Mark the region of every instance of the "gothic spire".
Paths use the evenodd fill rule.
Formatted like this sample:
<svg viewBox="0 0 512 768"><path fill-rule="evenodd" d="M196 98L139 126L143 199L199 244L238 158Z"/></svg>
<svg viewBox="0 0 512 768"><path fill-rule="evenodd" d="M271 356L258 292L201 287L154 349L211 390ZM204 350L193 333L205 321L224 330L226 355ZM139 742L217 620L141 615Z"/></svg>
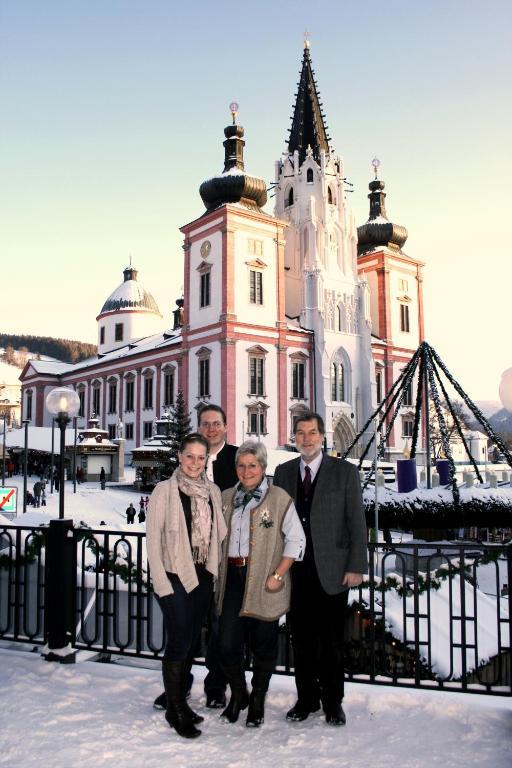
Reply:
<svg viewBox="0 0 512 768"><path fill-rule="evenodd" d="M300 78L288 144L288 150L291 155L298 149L300 165L304 160L309 145L316 161L320 162L320 151L329 152L329 139L324 121L324 116L312 66L309 48L309 42L306 38L304 45L304 51Z"/></svg>

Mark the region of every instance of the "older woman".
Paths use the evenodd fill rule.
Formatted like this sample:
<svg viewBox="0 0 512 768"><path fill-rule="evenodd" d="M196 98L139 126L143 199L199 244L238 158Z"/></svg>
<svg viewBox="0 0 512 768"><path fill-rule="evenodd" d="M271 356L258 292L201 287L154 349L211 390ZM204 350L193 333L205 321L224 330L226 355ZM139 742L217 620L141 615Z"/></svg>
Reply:
<svg viewBox="0 0 512 768"><path fill-rule="evenodd" d="M260 443L248 441L239 447L236 456L236 469L239 482L234 488L224 491L222 497L224 513L229 532L224 543L217 595L217 605L219 613L219 639L221 660L231 689L231 700L220 717L232 723L237 721L241 710L249 706L246 726L258 727L263 723L265 698L277 656L278 620L289 609L290 591L289 570L294 561L302 559L305 545L305 536L292 500L282 489L271 486L265 477L267 459L266 448ZM248 641L254 663L251 695L247 690L243 663L244 657L244 640Z"/></svg>
<svg viewBox="0 0 512 768"><path fill-rule="evenodd" d="M162 662L167 721L183 738L195 738L202 732L194 726L204 719L192 711L186 701L185 692L193 656L193 651L212 600L214 579L218 574L222 543L227 531L222 512L220 490L204 476L208 452L208 443L201 434L191 434L184 438L178 454L179 466L170 479L157 484L151 496L148 507L147 536L147 550L152 582L163 617L166 634L166 645Z"/></svg>

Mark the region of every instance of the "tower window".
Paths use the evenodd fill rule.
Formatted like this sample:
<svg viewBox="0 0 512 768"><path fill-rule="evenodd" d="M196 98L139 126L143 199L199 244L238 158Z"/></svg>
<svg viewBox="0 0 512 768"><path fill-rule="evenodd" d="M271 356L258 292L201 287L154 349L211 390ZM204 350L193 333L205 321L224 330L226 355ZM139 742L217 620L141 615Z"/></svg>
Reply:
<svg viewBox="0 0 512 768"><path fill-rule="evenodd" d="M251 255L259 256L263 256L263 241L252 238L248 238L248 250Z"/></svg>
<svg viewBox="0 0 512 768"><path fill-rule="evenodd" d="M210 272L208 271L202 273L200 277L200 307L202 308L210 305Z"/></svg>
<svg viewBox="0 0 512 768"><path fill-rule="evenodd" d="M406 304L400 304L400 330L403 332L410 332L410 325L409 306Z"/></svg>
<svg viewBox="0 0 512 768"><path fill-rule="evenodd" d="M307 183L313 183L314 179L313 170L312 168L308 168L307 173Z"/></svg>
<svg viewBox="0 0 512 768"><path fill-rule="evenodd" d="M328 190L328 203L332 205L335 203L334 195L331 187L329 185Z"/></svg>
<svg viewBox="0 0 512 768"><path fill-rule="evenodd" d="M409 280L403 279L399 279L399 290L402 292L407 292L409 288L408 281Z"/></svg>
<svg viewBox="0 0 512 768"><path fill-rule="evenodd" d="M249 356L249 394L260 396L264 395L264 373L265 361L263 357L259 357Z"/></svg>
<svg viewBox="0 0 512 768"><path fill-rule="evenodd" d="M402 420L402 437L412 438L413 435L414 423L413 419L409 417L404 417Z"/></svg>
<svg viewBox="0 0 512 768"><path fill-rule="evenodd" d="M292 398L303 399L305 398L305 364L301 362L292 362Z"/></svg>
<svg viewBox="0 0 512 768"><path fill-rule="evenodd" d="M100 343L102 346L105 342L105 326L101 326L100 329Z"/></svg>
<svg viewBox="0 0 512 768"><path fill-rule="evenodd" d="M199 385L198 390L199 397L210 397L210 361L209 357L207 358L199 359Z"/></svg>
<svg viewBox="0 0 512 768"><path fill-rule="evenodd" d="M381 403L382 399L382 371L377 371L376 374L376 394L377 404Z"/></svg>
<svg viewBox="0 0 512 768"><path fill-rule="evenodd" d="M412 388L412 382L410 382L406 389L405 388L402 404L404 406L412 406L413 397Z"/></svg>
<svg viewBox="0 0 512 768"><path fill-rule="evenodd" d="M291 187L286 197L285 202L285 207L293 206L294 202L294 194L293 187Z"/></svg>
<svg viewBox="0 0 512 768"><path fill-rule="evenodd" d="M250 270L250 303L262 305L263 303L263 292L262 287L263 276L261 272L254 270Z"/></svg>
<svg viewBox="0 0 512 768"><path fill-rule="evenodd" d="M339 362L332 363L331 377L332 402L341 402L345 400L345 381L343 364Z"/></svg>
<svg viewBox="0 0 512 768"><path fill-rule="evenodd" d="M115 341L123 341L124 332L124 328L123 323L118 323L116 324L115 325Z"/></svg>

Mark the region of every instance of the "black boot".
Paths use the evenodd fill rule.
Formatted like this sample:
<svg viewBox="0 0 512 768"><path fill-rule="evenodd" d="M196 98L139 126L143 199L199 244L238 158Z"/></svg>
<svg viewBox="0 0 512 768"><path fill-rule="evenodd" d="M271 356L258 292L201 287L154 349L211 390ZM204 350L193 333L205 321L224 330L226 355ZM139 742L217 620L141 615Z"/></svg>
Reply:
<svg viewBox="0 0 512 768"><path fill-rule="evenodd" d="M197 737L201 734L200 730L196 728L185 706L185 697L183 691L183 674L186 663L182 661L169 661L164 659L162 662L162 672L167 703L167 708L165 716L169 725L175 729L178 734L184 738L192 739Z"/></svg>
<svg viewBox="0 0 512 768"><path fill-rule="evenodd" d="M191 673L192 661L187 661L184 665L182 682L182 686L184 706L187 713L192 721L192 723L196 725L204 721L204 718L191 709L188 703L187 699L190 694L190 691L193 680L193 676Z"/></svg>
<svg viewBox="0 0 512 768"><path fill-rule="evenodd" d="M243 667L241 666L226 667L224 670L231 689L231 697L228 705L221 715L221 718L233 723L237 722L241 710L243 710L248 706L249 700L249 696L246 684L245 675Z"/></svg>
<svg viewBox="0 0 512 768"><path fill-rule="evenodd" d="M252 681L252 689L249 700L249 706L246 724L247 727L259 727L264 721L264 708L265 700L274 665L266 664L256 664L254 670Z"/></svg>

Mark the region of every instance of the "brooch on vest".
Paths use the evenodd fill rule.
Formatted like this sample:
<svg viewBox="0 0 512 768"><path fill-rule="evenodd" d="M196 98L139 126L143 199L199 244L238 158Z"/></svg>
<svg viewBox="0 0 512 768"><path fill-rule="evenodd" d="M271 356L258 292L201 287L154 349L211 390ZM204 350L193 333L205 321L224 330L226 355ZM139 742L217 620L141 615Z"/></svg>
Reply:
<svg viewBox="0 0 512 768"><path fill-rule="evenodd" d="M259 525L265 528L270 528L274 526L274 522L271 518L268 509L263 509L260 516L261 517Z"/></svg>

